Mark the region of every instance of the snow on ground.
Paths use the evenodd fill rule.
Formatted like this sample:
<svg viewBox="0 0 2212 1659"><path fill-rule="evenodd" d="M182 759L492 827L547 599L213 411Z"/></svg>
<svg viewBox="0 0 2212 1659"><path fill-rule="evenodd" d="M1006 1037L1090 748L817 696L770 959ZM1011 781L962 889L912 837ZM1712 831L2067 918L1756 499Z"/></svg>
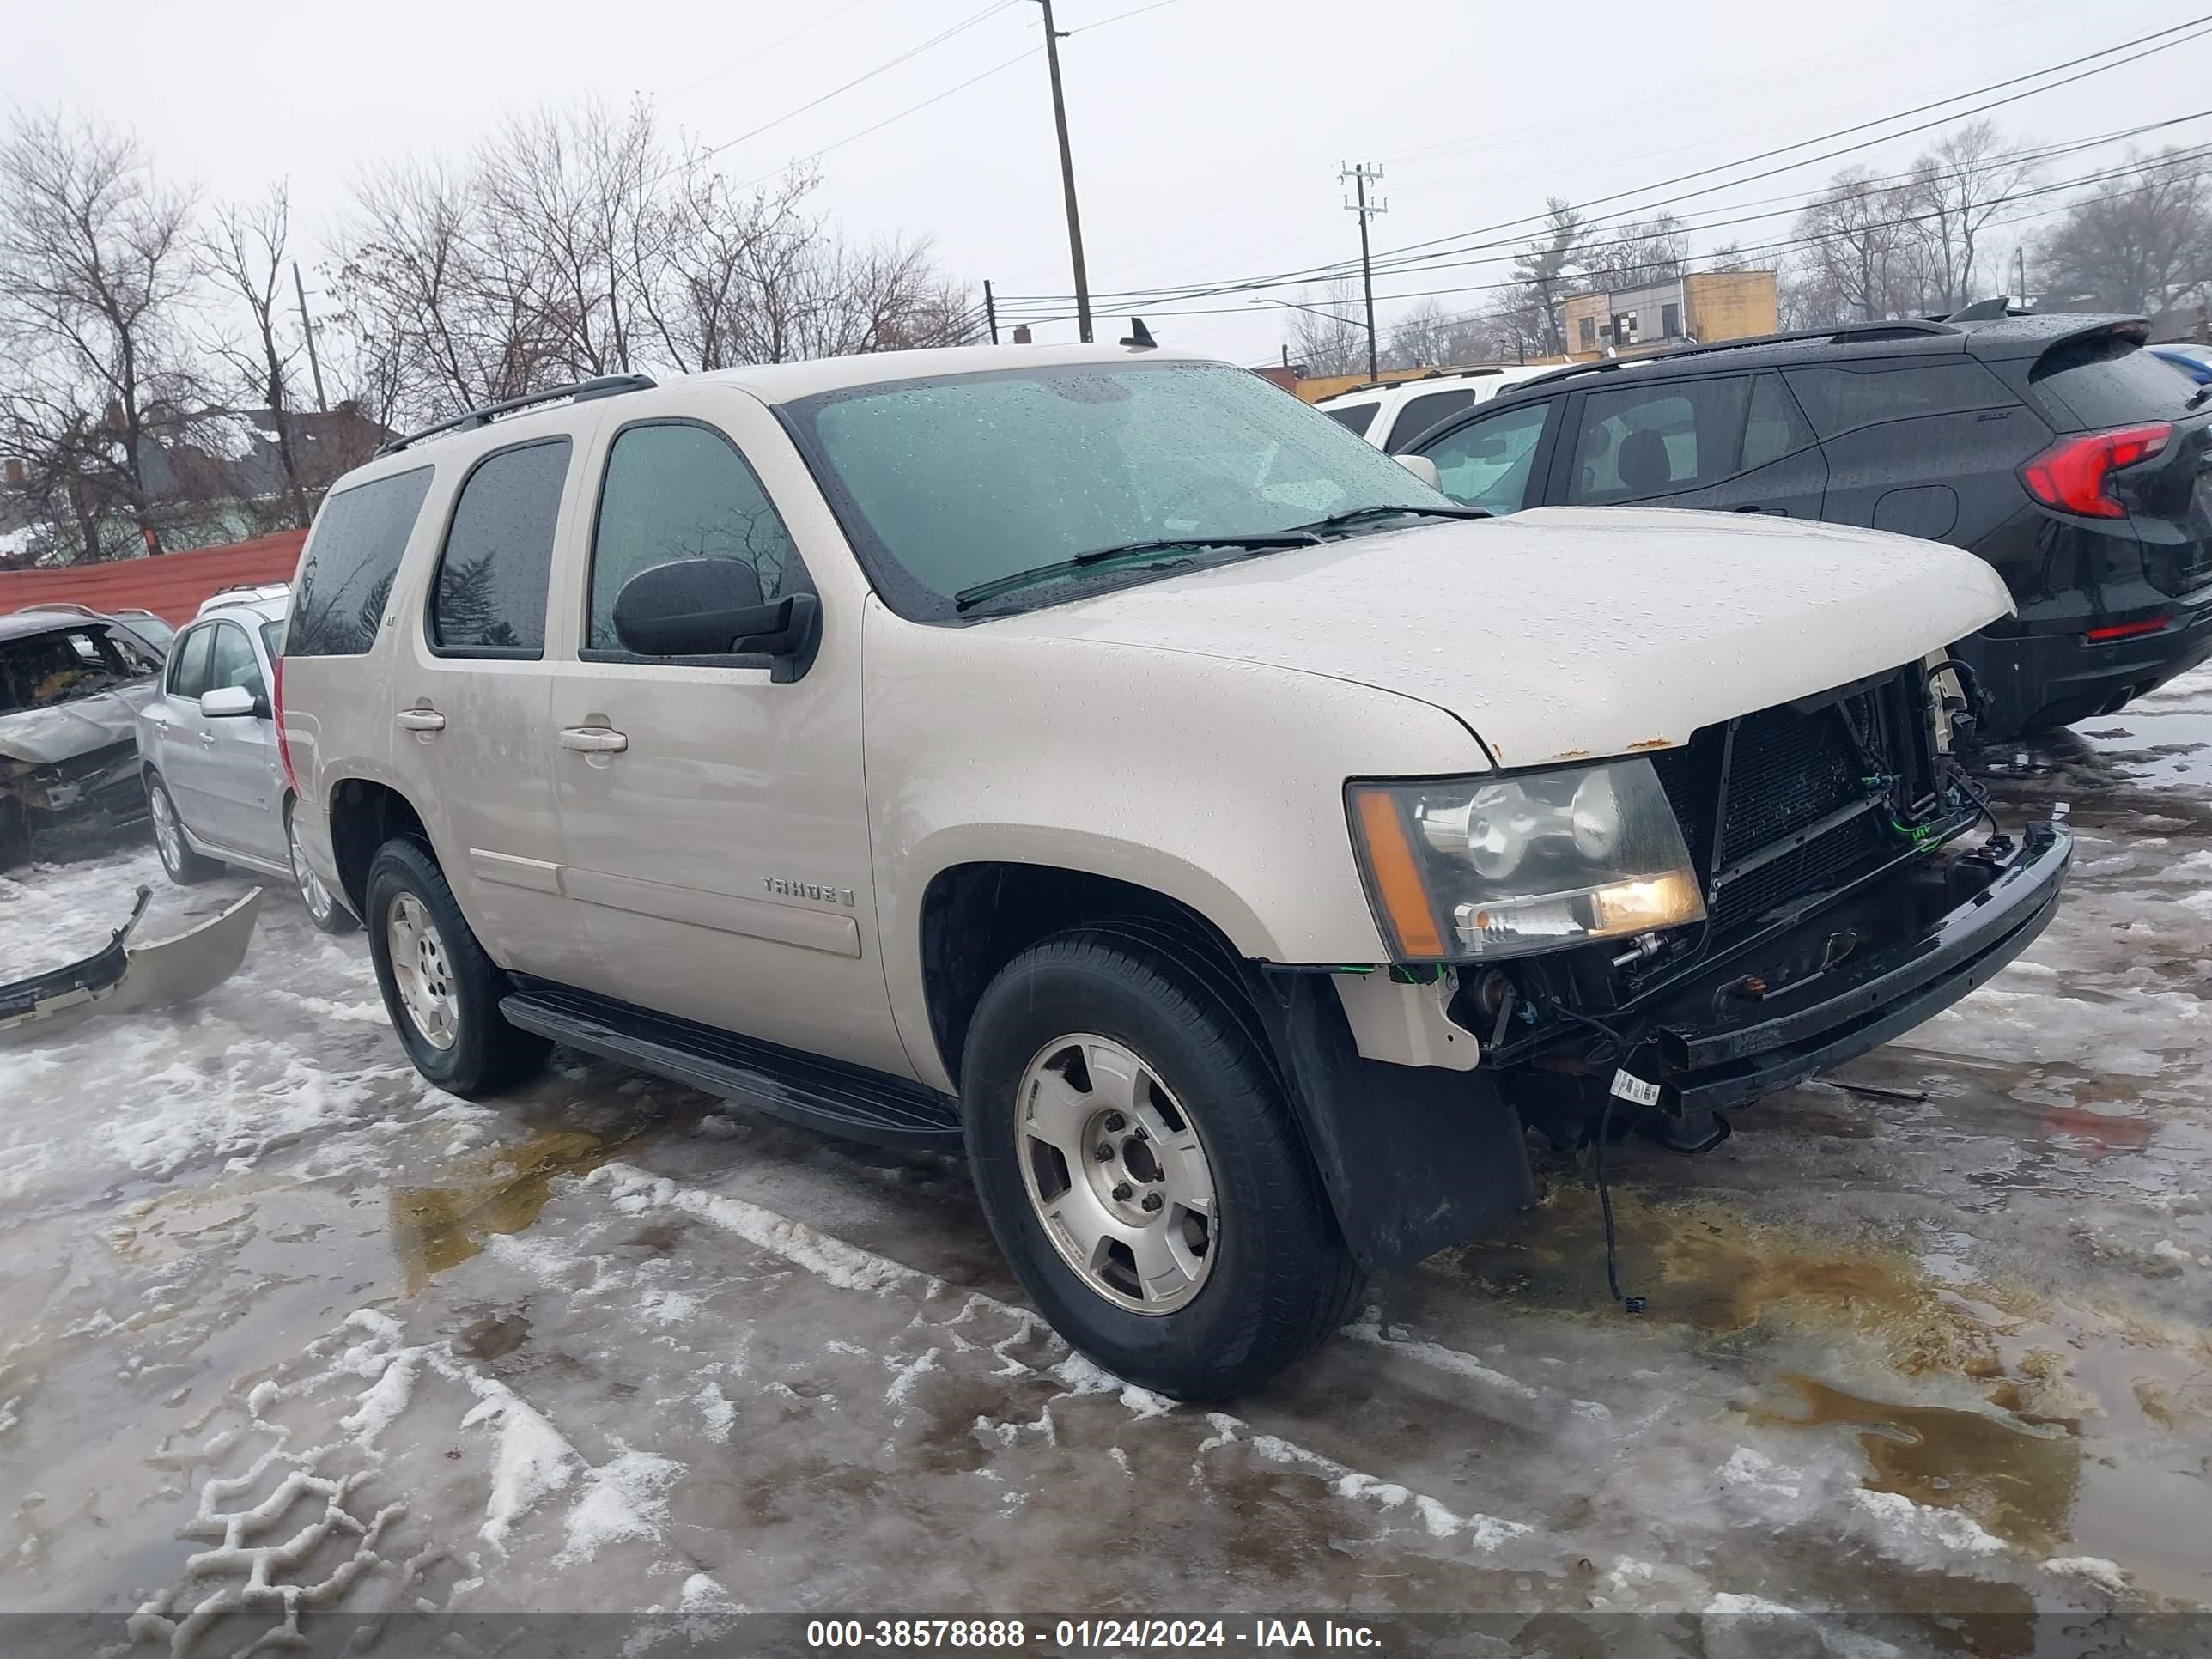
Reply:
<svg viewBox="0 0 2212 1659"><path fill-rule="evenodd" d="M846 1147L620 1069L571 1059L514 1099L474 1106L423 1086L385 1030L362 940L323 938L276 891L241 973L191 1009L92 1024L0 1059L0 1612L91 1614L99 1644L213 1654L358 1614L657 1612L649 1642L714 1639L743 1609L1080 1612L1483 1609L1502 1638L1555 1644L1564 1616L1663 1612L1636 1629L1662 1653L1959 1651L2046 1611L2100 1640L2118 1612L2212 1605L2212 821L2187 721L2212 716L2212 676L2038 746L2001 779L2001 810L2017 817L2068 799L2081 842L2073 894L2045 938L1982 994L1836 1078L1741 1115L1735 1139L1701 1160L1632 1146L1616 1166L1623 1275L1650 1309L1630 1320L1606 1297L1598 1206L1581 1169L1550 1158L1532 1211L1370 1291L1368 1306L1309 1363L1227 1409L1176 1407L1075 1358L1030 1310L992 1249L957 1161ZM179 892L136 852L0 879L0 951L60 960L96 946L144 879L168 918L228 902L240 880ZM1824 1613L1910 1609L1908 1626L1840 1634Z"/></svg>

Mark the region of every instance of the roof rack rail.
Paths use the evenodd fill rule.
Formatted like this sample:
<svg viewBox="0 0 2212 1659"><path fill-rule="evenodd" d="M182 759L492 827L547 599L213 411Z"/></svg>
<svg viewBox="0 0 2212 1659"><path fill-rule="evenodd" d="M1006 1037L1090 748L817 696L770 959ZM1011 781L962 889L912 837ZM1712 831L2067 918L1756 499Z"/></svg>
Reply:
<svg viewBox="0 0 2212 1659"><path fill-rule="evenodd" d="M501 416L565 398L578 402L653 388L657 383L651 376L639 374L605 375L483 405L460 416L386 441L374 452L377 456L397 453L430 437L453 431L471 430L488 424Z"/></svg>
<svg viewBox="0 0 2212 1659"><path fill-rule="evenodd" d="M1962 331L1945 321L1910 318L1780 332L1719 342L1683 345L1630 357L1615 357L1571 364L1532 378L1512 389L1516 396L1534 388L1582 374L1610 372L1637 363L1803 341L1821 341L1835 344L1854 340L1874 340L1959 334Z"/></svg>

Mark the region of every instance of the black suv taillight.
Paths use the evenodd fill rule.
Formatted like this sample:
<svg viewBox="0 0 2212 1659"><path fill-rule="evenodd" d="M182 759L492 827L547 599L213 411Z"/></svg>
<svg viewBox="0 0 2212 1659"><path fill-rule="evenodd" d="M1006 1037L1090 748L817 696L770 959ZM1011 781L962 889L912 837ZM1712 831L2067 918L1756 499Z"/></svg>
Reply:
<svg viewBox="0 0 2212 1659"><path fill-rule="evenodd" d="M2112 473L2159 454L2171 440L2174 430L2169 422L2154 422L2062 438L2021 466L2020 475L2031 496L2045 507L2084 516L2113 519L2126 517L2126 510L2112 490Z"/></svg>

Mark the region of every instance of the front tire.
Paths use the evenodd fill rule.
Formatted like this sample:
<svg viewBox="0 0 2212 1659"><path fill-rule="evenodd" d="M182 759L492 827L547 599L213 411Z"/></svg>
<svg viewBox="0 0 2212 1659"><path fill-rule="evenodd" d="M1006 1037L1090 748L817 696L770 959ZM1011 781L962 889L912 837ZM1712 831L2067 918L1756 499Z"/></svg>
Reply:
<svg viewBox="0 0 2212 1659"><path fill-rule="evenodd" d="M159 776L149 776L146 782L156 850L167 876L177 885L190 885L203 883L223 872L224 866L218 861L198 854L189 846L172 797Z"/></svg>
<svg viewBox="0 0 2212 1659"><path fill-rule="evenodd" d="M284 823L289 861L295 884L311 923L319 931L336 937L349 933L360 926L356 919L339 902L307 862L295 826L295 803L288 802L284 810Z"/></svg>
<svg viewBox="0 0 2212 1659"><path fill-rule="evenodd" d="M971 1169L994 1236L1037 1307L1073 1347L1121 1377L1182 1400L1216 1399L1257 1386L1316 1346L1351 1313L1362 1283L1281 1090L1247 1030L1187 969L1167 953L1100 931L1053 937L1015 958L987 988L972 1022L963 1063L963 1117Z"/></svg>
<svg viewBox="0 0 2212 1659"><path fill-rule="evenodd" d="M507 988L506 975L487 956L465 921L436 861L419 842L396 838L383 844L372 859L366 884L366 918L375 973L389 1018L418 1072L435 1085L469 1099L493 1094L541 1069L551 1044L507 1023L497 1006Z"/></svg>

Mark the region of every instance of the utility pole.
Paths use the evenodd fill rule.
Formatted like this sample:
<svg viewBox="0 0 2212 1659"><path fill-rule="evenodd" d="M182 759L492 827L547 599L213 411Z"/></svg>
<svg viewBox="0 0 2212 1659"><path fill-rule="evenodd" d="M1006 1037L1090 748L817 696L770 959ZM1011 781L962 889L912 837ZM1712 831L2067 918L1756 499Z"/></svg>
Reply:
<svg viewBox="0 0 2212 1659"><path fill-rule="evenodd" d="M1370 204L1366 188L1370 180L1379 181L1383 175L1379 167L1346 163L1340 169L1340 180L1351 179L1355 185L1356 200L1347 200L1344 206L1358 215L1370 374L1370 382L1379 380L1377 339L1373 297L1369 221L1372 216L1387 210L1387 202L1378 199Z"/></svg>
<svg viewBox="0 0 2212 1659"><path fill-rule="evenodd" d="M990 343L1000 344L999 332L992 283L987 278L983 283L984 301Z"/></svg>
<svg viewBox="0 0 2212 1659"><path fill-rule="evenodd" d="M2028 302L2024 244L2016 246L2015 252L2017 285L2016 294L2021 306L2025 307Z"/></svg>
<svg viewBox="0 0 2212 1659"><path fill-rule="evenodd" d="M313 386L319 411L327 413L327 408L316 348L313 326L305 298L304 287L298 262L294 261L295 289L310 364Z"/></svg>
<svg viewBox="0 0 2212 1659"><path fill-rule="evenodd" d="M1087 343L1093 340L1092 320L1057 44L1064 35L1055 28L1052 0L1041 0L1050 84L1063 181L1066 211L1080 340Z"/></svg>

